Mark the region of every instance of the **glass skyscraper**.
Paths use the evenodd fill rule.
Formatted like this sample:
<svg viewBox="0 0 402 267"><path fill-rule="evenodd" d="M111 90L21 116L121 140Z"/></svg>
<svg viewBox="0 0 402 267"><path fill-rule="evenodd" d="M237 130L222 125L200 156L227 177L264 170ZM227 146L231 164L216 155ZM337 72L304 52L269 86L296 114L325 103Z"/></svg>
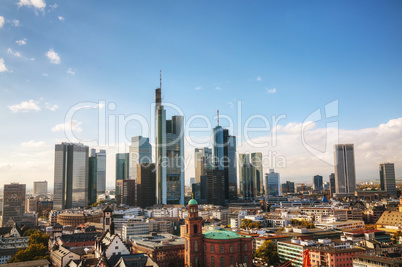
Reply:
<svg viewBox="0 0 402 267"><path fill-rule="evenodd" d="M97 165L97 194L104 194L106 191L106 150L100 150L100 152L96 153Z"/></svg>
<svg viewBox="0 0 402 267"><path fill-rule="evenodd" d="M396 188L395 175L394 163L384 163L379 165L380 178L381 190L385 190L389 195L394 197L397 196Z"/></svg>
<svg viewBox="0 0 402 267"><path fill-rule="evenodd" d="M54 209L59 210L77 207L84 207L88 205L88 159L89 147L79 143L63 143L55 145L55 157L54 180Z"/></svg>
<svg viewBox="0 0 402 267"><path fill-rule="evenodd" d="M281 195L280 186L280 174L275 172L274 173L274 169L270 169L268 174L267 172L265 177L266 181L265 180L266 187L266 195L276 196L280 196Z"/></svg>
<svg viewBox="0 0 402 267"><path fill-rule="evenodd" d="M335 197L341 197L354 196L356 185L355 163L354 156L354 144L334 144L335 176L335 192L336 190Z"/></svg>
<svg viewBox="0 0 402 267"><path fill-rule="evenodd" d="M161 87L155 90L155 110L156 128L155 139L156 175L156 192L157 204L179 204L184 205L184 116L173 116L171 120L166 120L166 112L162 104L161 97Z"/></svg>
<svg viewBox="0 0 402 267"><path fill-rule="evenodd" d="M25 208L26 184L11 183L13 184L4 184L3 198L2 219L2 227L10 226L12 222L19 224L24 214Z"/></svg>

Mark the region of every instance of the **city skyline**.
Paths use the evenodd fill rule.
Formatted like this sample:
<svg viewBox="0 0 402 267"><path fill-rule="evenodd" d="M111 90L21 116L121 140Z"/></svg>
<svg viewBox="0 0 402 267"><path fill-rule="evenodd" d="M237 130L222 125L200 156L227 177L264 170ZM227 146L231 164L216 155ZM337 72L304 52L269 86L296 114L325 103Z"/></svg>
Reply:
<svg viewBox="0 0 402 267"><path fill-rule="evenodd" d="M119 116L141 115L150 125L153 118L153 91L159 84L159 69L163 71L163 102L177 105L183 111L186 121L198 115L207 117L212 128L216 126L215 111L220 110L222 127L229 128L228 116L236 123L230 131L237 139L237 153L262 152L265 157L271 156L272 161L264 169L264 174L272 167L281 175L281 180L311 182L312 175L321 174L326 182L333 169L332 149L321 158L307 150L301 141L303 121L319 108L324 117L306 130L306 144L319 151L324 149L323 137L327 132L326 123L337 122L339 133L337 143L353 143L355 147L356 180L379 180L378 165L384 162L395 163L396 179L402 179L402 111L398 102L402 97L400 72L402 36L399 30L402 25L401 13L402 5L397 1L350 2L344 1L324 4L314 1L303 3L294 2L286 6L277 1L248 3L240 2L229 4L210 2L189 4L185 2L152 4L123 1L118 5L103 3L94 10L92 4L82 1L62 2L49 0L32 3L7 0L0 3L0 17L5 19L0 24L0 93L1 121L7 125L1 134L0 175L2 184L18 181L32 188L32 180L49 180L49 192L53 187L54 145L61 142L81 141L90 147L107 151L107 188L113 186L115 177L115 154L129 152L130 138L141 135L149 139L154 148L154 132L145 133L138 121L131 121L115 136L111 133L113 121L120 122ZM238 134L252 115L261 115L273 125L273 117L287 116L278 121L277 131L253 132L250 139L257 143L271 142L274 136L277 144L261 148L249 145ZM211 131L198 131L188 135L185 141L186 185L194 173L194 149L212 145L193 146L190 141L202 142L209 139ZM65 132L67 114L76 108L71 122L76 140L72 140ZM98 138L104 123L108 144L91 145L89 141ZM337 100L337 114L329 119L324 112L327 104ZM264 127L262 117L251 122L252 127ZM190 126L203 127L202 120L194 120ZM167 117L177 113L170 108L166 108ZM281 158L285 160L286 166L280 167ZM98 121L103 113L106 120ZM159 19L151 19L150 12ZM104 10L109 10L106 21Z"/></svg>

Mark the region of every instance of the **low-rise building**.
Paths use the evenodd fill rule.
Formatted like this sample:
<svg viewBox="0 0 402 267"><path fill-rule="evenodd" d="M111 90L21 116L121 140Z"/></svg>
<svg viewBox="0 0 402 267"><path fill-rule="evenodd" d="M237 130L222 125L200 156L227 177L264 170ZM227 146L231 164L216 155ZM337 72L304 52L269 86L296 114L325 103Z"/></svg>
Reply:
<svg viewBox="0 0 402 267"><path fill-rule="evenodd" d="M322 247L311 247L309 248L311 267L330 266L334 267L339 266L353 266L353 257L356 255L362 255L366 253L366 250L362 248L337 249L329 247L326 246Z"/></svg>

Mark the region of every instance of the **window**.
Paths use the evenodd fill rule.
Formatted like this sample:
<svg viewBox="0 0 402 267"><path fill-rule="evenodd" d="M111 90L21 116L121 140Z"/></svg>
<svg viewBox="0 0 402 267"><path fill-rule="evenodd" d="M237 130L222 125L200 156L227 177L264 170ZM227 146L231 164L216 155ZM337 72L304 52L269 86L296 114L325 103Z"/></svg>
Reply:
<svg viewBox="0 0 402 267"><path fill-rule="evenodd" d="M238 257L238 263L241 264L242 262L240 254Z"/></svg>
<svg viewBox="0 0 402 267"><path fill-rule="evenodd" d="M206 252L207 251L207 247L204 243L204 251Z"/></svg>
<svg viewBox="0 0 402 267"><path fill-rule="evenodd" d="M198 250L198 241L194 241L194 251L197 252Z"/></svg>
<svg viewBox="0 0 402 267"><path fill-rule="evenodd" d="M211 252L215 252L214 247L214 245L211 245Z"/></svg>
<svg viewBox="0 0 402 267"><path fill-rule="evenodd" d="M220 260L220 265L221 267L225 267L225 264L224 257L221 257Z"/></svg>
<svg viewBox="0 0 402 267"><path fill-rule="evenodd" d="M238 251L241 251L241 245L239 243L238 247Z"/></svg>
<svg viewBox="0 0 402 267"><path fill-rule="evenodd" d="M247 251L248 249L248 248L247 244L244 244L244 251Z"/></svg>
<svg viewBox="0 0 402 267"><path fill-rule="evenodd" d="M199 265L198 257L196 255L195 260L195 266L198 267Z"/></svg>
<svg viewBox="0 0 402 267"><path fill-rule="evenodd" d="M213 255L211 258L211 267L215 267L215 260Z"/></svg>
<svg viewBox="0 0 402 267"><path fill-rule="evenodd" d="M230 264L233 265L234 265L234 258L232 255L230 259Z"/></svg>
<svg viewBox="0 0 402 267"><path fill-rule="evenodd" d="M188 235L188 223L186 226L186 232Z"/></svg>
<svg viewBox="0 0 402 267"><path fill-rule="evenodd" d="M234 250L234 248L232 244L230 247L230 252L233 252Z"/></svg>
<svg viewBox="0 0 402 267"><path fill-rule="evenodd" d="M244 262L247 263L248 263L248 256L244 256Z"/></svg>
<svg viewBox="0 0 402 267"><path fill-rule="evenodd" d="M220 246L220 252L223 253L224 253L224 247L222 246Z"/></svg>
<svg viewBox="0 0 402 267"><path fill-rule="evenodd" d="M194 226L194 233L198 233L198 226L196 223Z"/></svg>

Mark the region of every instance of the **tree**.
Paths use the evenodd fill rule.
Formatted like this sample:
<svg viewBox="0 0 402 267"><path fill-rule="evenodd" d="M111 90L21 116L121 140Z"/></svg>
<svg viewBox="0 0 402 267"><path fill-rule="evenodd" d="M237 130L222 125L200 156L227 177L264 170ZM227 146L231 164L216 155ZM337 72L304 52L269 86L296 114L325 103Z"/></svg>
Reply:
<svg viewBox="0 0 402 267"><path fill-rule="evenodd" d="M19 250L13 257L9 259L9 263L17 262L30 261L44 259L48 259L47 252L47 247L43 244L31 244L33 245L29 245L26 249Z"/></svg>
<svg viewBox="0 0 402 267"><path fill-rule="evenodd" d="M23 234L23 236L29 236L38 230L35 229L30 229L26 230Z"/></svg>
<svg viewBox="0 0 402 267"><path fill-rule="evenodd" d="M255 257L260 258L261 258L263 262L268 264L269 265L273 265L279 263L279 256L277 250L277 246L271 240L267 240L258 248L255 254Z"/></svg>
<svg viewBox="0 0 402 267"><path fill-rule="evenodd" d="M249 222L248 228L255 229L255 228L258 229L262 228L262 226L260 222L251 222L250 224Z"/></svg>
<svg viewBox="0 0 402 267"><path fill-rule="evenodd" d="M37 230L31 234L29 238L28 245L31 246L29 245L39 244L43 244L46 248L47 250L48 245L49 237L44 233L40 231Z"/></svg>
<svg viewBox="0 0 402 267"><path fill-rule="evenodd" d="M249 228L250 223L252 223L252 220L248 219L242 219L240 228L245 229Z"/></svg>

